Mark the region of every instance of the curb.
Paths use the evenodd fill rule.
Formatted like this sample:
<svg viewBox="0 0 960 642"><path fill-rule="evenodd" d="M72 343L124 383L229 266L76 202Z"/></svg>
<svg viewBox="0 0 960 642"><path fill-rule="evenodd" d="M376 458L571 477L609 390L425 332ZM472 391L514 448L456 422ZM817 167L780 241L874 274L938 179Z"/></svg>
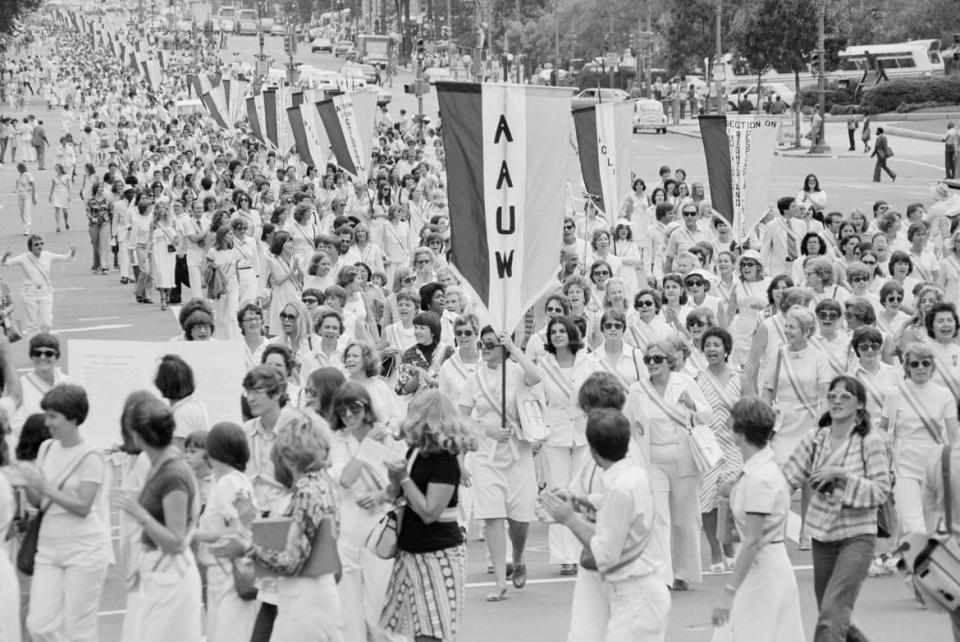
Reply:
<svg viewBox="0 0 960 642"><path fill-rule="evenodd" d="M904 138L935 142L943 142L943 136L937 134L893 126L884 126L884 132L887 134Z"/></svg>
<svg viewBox="0 0 960 642"><path fill-rule="evenodd" d="M679 129L672 129L668 125L667 132L683 136L690 138L701 139L700 132L695 130Z"/></svg>

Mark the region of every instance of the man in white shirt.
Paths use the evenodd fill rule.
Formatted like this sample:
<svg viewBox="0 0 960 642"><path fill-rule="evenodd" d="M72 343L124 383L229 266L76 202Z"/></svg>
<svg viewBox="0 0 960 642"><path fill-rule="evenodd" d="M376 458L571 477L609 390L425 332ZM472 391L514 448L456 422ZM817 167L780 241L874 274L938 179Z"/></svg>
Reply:
<svg viewBox="0 0 960 642"><path fill-rule="evenodd" d="M630 423L620 411L609 409L600 409L589 412L586 435L592 457L601 470L606 490L600 507L593 507L586 498L573 496L563 491L547 491L540 496L541 504L554 520L568 527L590 552L602 577L610 608L610 617L607 623L606 642L664 642L670 607L670 595L658 572L663 560L650 544L654 515L654 502L649 479L644 469L633 459L627 457L631 434ZM591 525L575 513L575 504L587 509L596 509L596 525Z"/></svg>
<svg viewBox="0 0 960 642"><path fill-rule="evenodd" d="M12 251L8 249L0 259L0 266L15 265L19 266L23 272L22 292L24 308L25 326L25 334L30 337L38 332L49 333L52 327L53 313L53 290L51 280L52 263L70 261L75 257L76 249L71 245L67 254L58 254L42 250L45 244L39 235L30 235L28 239L28 251L10 259Z"/></svg>

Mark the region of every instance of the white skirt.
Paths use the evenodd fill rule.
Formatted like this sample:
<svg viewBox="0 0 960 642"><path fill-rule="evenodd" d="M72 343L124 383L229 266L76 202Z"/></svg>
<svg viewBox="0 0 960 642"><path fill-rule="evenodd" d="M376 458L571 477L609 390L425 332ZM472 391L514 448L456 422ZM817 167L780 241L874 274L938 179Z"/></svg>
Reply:
<svg viewBox="0 0 960 642"><path fill-rule="evenodd" d="M128 612L126 617L133 617L133 638L139 642L199 642L202 634L202 605L200 576L192 552L188 550L177 556L166 555L159 551L144 551L139 567L140 581L139 596L133 613Z"/></svg>

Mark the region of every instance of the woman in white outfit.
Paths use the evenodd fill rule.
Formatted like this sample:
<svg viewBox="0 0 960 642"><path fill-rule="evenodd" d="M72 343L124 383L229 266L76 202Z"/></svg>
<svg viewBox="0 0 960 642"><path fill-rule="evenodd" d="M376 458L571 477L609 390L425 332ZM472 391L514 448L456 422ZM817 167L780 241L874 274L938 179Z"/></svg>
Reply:
<svg viewBox="0 0 960 642"><path fill-rule="evenodd" d="M880 422L881 433L892 435L893 445L893 464L896 481L893 489L901 535L916 532L925 532L921 490L927 464L939 453L942 445L955 442L958 437L957 405L949 391L931 380L937 366L930 346L925 343L912 343L905 349L903 366L906 377L885 399Z"/></svg>
<svg viewBox="0 0 960 642"><path fill-rule="evenodd" d="M247 552L259 567L278 576L277 595L277 615L270 638L271 642L340 642L341 606L335 579L342 571L336 548L339 520L336 485L325 471L328 465L333 436L325 421L312 412L288 411L288 415L282 429L277 432L271 456L278 479L286 480L293 493L286 515L292 519L286 547L283 551L268 550L243 538L232 538L212 549L218 556L235 557Z"/></svg>
<svg viewBox="0 0 960 642"><path fill-rule="evenodd" d="M767 287L770 281L764 277L764 270L760 254L755 250L747 250L741 256L739 266L740 278L733 287L730 294L730 302L724 317L729 320L729 330L734 340L734 347L729 359L735 365L745 365L749 353L753 336L761 319L760 314L767 306Z"/></svg>
<svg viewBox="0 0 960 642"><path fill-rule="evenodd" d="M649 344L643 360L650 377L638 381L629 388L628 402L624 411L642 438L641 447L648 462L656 509L651 544L661 551L668 562L661 571L666 584L676 590L687 590L689 582L699 583L701 579L698 491L700 474L693 463L688 434L692 423L707 424L714 412L694 380L685 374L671 371L676 363L676 351L670 342L660 341Z"/></svg>
<svg viewBox="0 0 960 642"><path fill-rule="evenodd" d="M217 230L214 246L207 252L207 260L211 261L224 278L225 290L215 302L215 334L219 340L240 339L240 333L235 321L239 306L238 255L233 246L233 235L229 225L224 225Z"/></svg>
<svg viewBox="0 0 960 642"><path fill-rule="evenodd" d="M218 423L207 434L206 450L208 459L216 477L216 482L209 495L196 537L199 542L215 542L225 536L239 532L242 525L238 505L248 503L253 506L253 489L251 481L244 473L251 453L245 436L240 426L229 423ZM232 563L237 563L226 557L213 557L207 569L207 639L211 642L235 642L249 639L257 614L257 601L241 598L234 586Z"/></svg>
<svg viewBox="0 0 960 642"><path fill-rule="evenodd" d="M562 316L550 319L546 329L547 341L545 345L546 352L538 362L542 375L546 405L544 414L549 436L541 452L545 460L547 485L552 488L568 488L575 472L583 467L589 456L585 433L586 417L576 404L577 392L587 377L599 368L594 359L589 355L577 328L569 318ZM549 543L550 563L561 565L561 575L575 575L582 547L579 541L567 527L552 523L549 527Z"/></svg>
<svg viewBox="0 0 960 642"><path fill-rule="evenodd" d="M160 642L167 639L182 642L199 642L201 635L202 604L200 576L190 546L190 534L194 523L198 494L192 471L173 442L175 423L173 414L165 403L151 396L134 402L124 413L129 422L129 434L134 446L141 449L149 459L150 467L141 490L113 490L113 503L143 530L140 538L141 554L134 558L139 561L138 570L128 576L137 584L137 600L131 604L129 600L124 629L130 633L130 639L139 642Z"/></svg>
<svg viewBox="0 0 960 642"><path fill-rule="evenodd" d="M385 602L386 591L393 566L392 560L382 560L364 547L364 541L387 508L387 499L383 492L387 485L386 470L383 465L371 465L369 456L360 452L377 452L385 460L402 458L405 448L391 437L376 415L370 396L361 384L348 381L335 393L332 403L331 427L335 433L330 454L331 465L329 473L338 486L341 521L338 549L343 565L343 574L338 586L343 612L341 631L344 642L365 642L385 635L379 625L379 618ZM394 450L392 458L386 455Z"/></svg>
<svg viewBox="0 0 960 642"><path fill-rule="evenodd" d="M87 417L89 406L84 388L70 384L61 384L48 391L41 403L52 438L41 446L36 466L21 466L30 502L46 511L40 529L27 622L28 629L36 642L55 642L65 639L81 642L95 642L97 638L97 620L101 594L110 558L109 530L98 504L105 475L105 464L99 452L82 438L79 428Z"/></svg>
<svg viewBox="0 0 960 642"><path fill-rule="evenodd" d="M17 502L13 487L5 473L10 462L10 454L5 441L5 436L9 430L9 422L21 401L22 397L20 385L15 366L9 356L9 342L3 336L0 340L0 370L5 382L4 395L0 397L0 533L8 533L17 512ZM0 595L5 596L0 602L0 640L10 640L17 642L21 639L20 604L20 590L18 577L11 560L13 539L0 541Z"/></svg>
<svg viewBox="0 0 960 642"><path fill-rule="evenodd" d="M756 397L746 397L735 403L731 411L733 440L744 457L743 471L731 494L731 507L741 542L733 572L724 588L724 596L714 614L714 625L720 625L729 620L734 642L753 642L763 640L782 642L801 642L805 640L800 609L798 585L784 542L787 519L790 509L790 488L776 461L775 455L769 444L775 421L774 414L768 404Z"/></svg>

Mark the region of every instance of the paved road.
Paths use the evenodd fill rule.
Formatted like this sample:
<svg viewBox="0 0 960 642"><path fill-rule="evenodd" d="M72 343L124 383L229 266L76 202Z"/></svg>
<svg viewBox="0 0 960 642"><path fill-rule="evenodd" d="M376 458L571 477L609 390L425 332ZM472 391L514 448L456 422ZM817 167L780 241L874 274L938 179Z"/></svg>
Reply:
<svg viewBox="0 0 960 642"><path fill-rule="evenodd" d="M79 247L75 263L54 268L53 278L57 291L55 326L62 338L157 340L173 336L179 331L172 313L135 303L130 286L121 286L116 276L94 276L88 269L91 255L81 208L75 201L72 231L55 234L51 208L46 203L52 172L36 172L40 204L34 212L35 231L45 237L49 249L65 251L69 242ZM486 563L481 542L470 543L466 613L461 641L478 642L494 639L508 641L553 642L565 639L573 583L547 564L545 527L534 526L529 554L530 581L524 591L511 591L508 601L490 605L483 600L492 578L485 573ZM941 148L938 144L894 139L897 155L892 164L901 175L896 183L871 184L872 163L860 155L835 159L774 157L770 197L797 193L805 173L817 173L830 198L830 207L846 212L855 207L866 207L880 197L901 208L916 200L928 200L933 181L941 176ZM868 579L857 608L857 622L873 642L949 641L947 618L919 610L899 577ZM661 164L685 168L693 180L706 174L700 140L675 134L661 135L642 134L633 136L632 170L652 180ZM709 616L725 577L707 575L704 584L687 593L675 595L668 640L682 642L710 639ZM13 186L16 170L9 164L0 167L0 247L24 247L24 237L19 234ZM118 641L123 605L122 581L112 568L102 606L102 641ZM807 637L811 637L816 616L809 553L798 552L791 541L790 550L800 584ZM50 140L58 140L61 131L58 114L48 113L37 100L27 109L47 121ZM256 51L256 38L233 37L227 55L236 50L249 59ZM337 69L342 63L328 54L305 54L299 58L326 69ZM828 126L828 138L835 148L844 148L845 133L842 124ZM395 83L395 103L415 111L415 98L402 94L398 82L409 81L409 76ZM268 53L283 54L280 38L267 38ZM25 345L16 344L15 356L22 367L27 365ZM576 180L579 170L572 154L567 173ZM19 292L19 273L7 270L15 292ZM436 95L427 96L427 113L436 112ZM0 114L11 113L2 106Z"/></svg>

